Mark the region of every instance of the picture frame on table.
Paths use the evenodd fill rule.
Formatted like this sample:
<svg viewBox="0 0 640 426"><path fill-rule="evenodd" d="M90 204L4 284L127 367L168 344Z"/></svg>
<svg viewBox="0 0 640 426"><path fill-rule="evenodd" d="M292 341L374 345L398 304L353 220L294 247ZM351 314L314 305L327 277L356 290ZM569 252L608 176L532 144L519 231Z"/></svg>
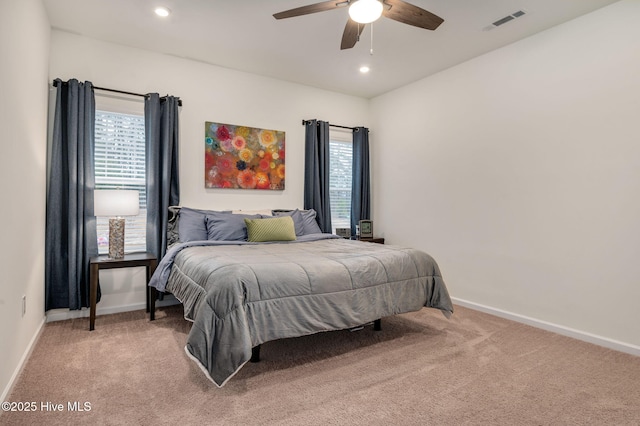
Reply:
<svg viewBox="0 0 640 426"><path fill-rule="evenodd" d="M359 237L362 238L373 238L373 224L372 220L360 220L359 223L359 228L360 232Z"/></svg>

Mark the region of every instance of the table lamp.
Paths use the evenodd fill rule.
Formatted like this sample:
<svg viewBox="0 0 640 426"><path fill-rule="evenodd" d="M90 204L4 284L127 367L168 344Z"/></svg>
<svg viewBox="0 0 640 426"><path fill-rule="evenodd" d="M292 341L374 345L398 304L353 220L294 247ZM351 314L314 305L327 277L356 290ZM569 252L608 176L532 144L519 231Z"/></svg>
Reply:
<svg viewBox="0 0 640 426"><path fill-rule="evenodd" d="M116 259L123 259L124 253L125 219L121 216L134 216L139 214L139 191L135 190L117 190L94 190L94 216L109 217L109 258Z"/></svg>

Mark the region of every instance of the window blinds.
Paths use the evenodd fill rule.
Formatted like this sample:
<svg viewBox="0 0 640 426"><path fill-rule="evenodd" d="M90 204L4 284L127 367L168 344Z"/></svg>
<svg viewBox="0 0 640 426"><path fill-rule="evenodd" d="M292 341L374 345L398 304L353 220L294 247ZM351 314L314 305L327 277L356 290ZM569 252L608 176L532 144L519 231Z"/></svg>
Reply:
<svg viewBox="0 0 640 426"><path fill-rule="evenodd" d="M329 177L330 195L331 219L333 228L350 228L351 197L352 187L352 159L353 143L344 141L330 140L330 179Z"/></svg>
<svg viewBox="0 0 640 426"><path fill-rule="evenodd" d="M126 217L125 232L125 253L139 251L146 251L146 205L145 140L144 117L140 115L127 114L96 110L95 125L95 151L94 155L95 169L95 189L131 189L138 190L140 194L140 212L138 216ZM108 218L98 216L97 223L99 254L108 253Z"/></svg>

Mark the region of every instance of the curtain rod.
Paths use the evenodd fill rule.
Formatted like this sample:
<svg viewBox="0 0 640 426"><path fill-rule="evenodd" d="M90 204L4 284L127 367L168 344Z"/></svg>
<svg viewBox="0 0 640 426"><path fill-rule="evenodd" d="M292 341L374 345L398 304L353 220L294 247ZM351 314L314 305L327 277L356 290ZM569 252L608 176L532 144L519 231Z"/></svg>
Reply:
<svg viewBox="0 0 640 426"><path fill-rule="evenodd" d="M351 127L338 125L330 124L329 122L329 126L338 128L347 129L354 131L359 131L359 128L355 127ZM312 120L302 120L302 124L303 126Z"/></svg>
<svg viewBox="0 0 640 426"><path fill-rule="evenodd" d="M94 89L99 90L117 93L135 96L138 96L146 98L149 95L135 93L133 92L123 91L115 89L104 88L102 87L94 86L93 85ZM178 98L178 105L182 107L182 100Z"/></svg>
<svg viewBox="0 0 640 426"><path fill-rule="evenodd" d="M106 88L93 85L94 90L99 90L117 93L135 96L144 97L148 97L146 96L148 95L131 92L114 89ZM182 107L182 100L178 99L178 105ZM55 79L53 82L54 87L58 86L57 85L57 81Z"/></svg>

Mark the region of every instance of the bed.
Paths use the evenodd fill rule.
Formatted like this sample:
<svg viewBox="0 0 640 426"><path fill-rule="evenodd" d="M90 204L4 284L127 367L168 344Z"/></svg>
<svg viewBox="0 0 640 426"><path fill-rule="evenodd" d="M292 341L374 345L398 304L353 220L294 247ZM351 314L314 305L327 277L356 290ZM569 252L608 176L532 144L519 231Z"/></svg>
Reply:
<svg viewBox="0 0 640 426"><path fill-rule="evenodd" d="M335 235L321 233L315 224L315 212L294 210L272 219L270 215L198 211L183 208L177 215L181 229L193 231L186 223L193 213L198 231L189 236L179 236L161 261L149 284L154 290L171 293L184 304L184 317L193 323L185 348L187 353L216 385L221 387L252 358L252 349L268 341L360 326L387 316L419 310L425 306L441 310L448 317L454 310L437 264L430 255L415 249L343 239ZM256 239L253 225L272 226L279 221L288 231L288 238L272 241L269 235ZM204 220L205 234L200 226L200 220Z"/></svg>

